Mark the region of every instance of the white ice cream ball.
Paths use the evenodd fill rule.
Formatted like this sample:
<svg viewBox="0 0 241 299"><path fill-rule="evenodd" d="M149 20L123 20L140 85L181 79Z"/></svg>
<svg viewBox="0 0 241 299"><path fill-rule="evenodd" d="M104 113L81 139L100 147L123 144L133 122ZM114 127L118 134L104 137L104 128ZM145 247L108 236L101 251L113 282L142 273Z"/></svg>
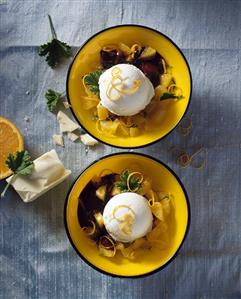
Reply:
<svg viewBox="0 0 241 299"><path fill-rule="evenodd" d="M121 116L129 116L134 115L138 113L144 109L150 102L154 95L154 89L152 84L142 71L133 65L129 64L118 64L108 69L100 76L99 81L99 85L101 104L111 112L114 114ZM124 92L120 92L116 89L121 89L123 85ZM137 90L135 90L135 82L138 82L138 86ZM113 82L116 87L113 88Z"/></svg>
<svg viewBox="0 0 241 299"><path fill-rule="evenodd" d="M114 196L109 200L104 209L103 215L104 223L105 227L107 231L116 241L125 242L131 242L146 235L152 228L153 218L152 213L149 206L146 198L136 193L130 192L125 192ZM128 223L128 220L131 220L131 223Z"/></svg>

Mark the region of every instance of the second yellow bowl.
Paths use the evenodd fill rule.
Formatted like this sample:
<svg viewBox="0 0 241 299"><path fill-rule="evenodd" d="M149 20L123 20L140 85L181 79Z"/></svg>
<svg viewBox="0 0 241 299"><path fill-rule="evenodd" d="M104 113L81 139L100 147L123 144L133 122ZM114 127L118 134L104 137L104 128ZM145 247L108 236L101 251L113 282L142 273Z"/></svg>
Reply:
<svg viewBox="0 0 241 299"><path fill-rule="evenodd" d="M64 214L66 230L67 234L72 245L81 258L91 266L96 269L102 272L113 276L126 277L138 277L151 274L161 269L173 260L184 241L188 231L190 220L190 211L188 197L183 185L174 172L167 166L161 162L144 154L130 153L120 153L107 156L93 163L85 170L81 174L73 185L67 197L66 201ZM110 169L114 172L119 173L125 169L130 167L131 165L140 167L142 173L147 174L152 180L153 187L171 192L174 197L174 212L172 220L170 224L170 242L167 248L163 250L159 250L152 248L148 254L139 259L132 261L128 260L121 255L117 255L112 258L108 258L101 256L94 242L90 240L80 227L78 220L78 211L79 195L87 184L95 175L99 175L105 169Z"/></svg>

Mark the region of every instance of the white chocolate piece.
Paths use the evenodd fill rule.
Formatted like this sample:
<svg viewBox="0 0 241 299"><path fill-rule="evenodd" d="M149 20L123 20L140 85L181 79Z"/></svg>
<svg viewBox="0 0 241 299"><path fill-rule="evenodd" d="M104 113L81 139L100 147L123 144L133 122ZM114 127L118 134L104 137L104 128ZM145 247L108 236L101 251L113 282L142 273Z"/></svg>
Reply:
<svg viewBox="0 0 241 299"><path fill-rule="evenodd" d="M68 102L69 101L63 101L63 106L64 104L65 109L69 109L71 106Z"/></svg>
<svg viewBox="0 0 241 299"><path fill-rule="evenodd" d="M61 135L57 135L55 134L52 136L54 144L64 147L64 143L63 136Z"/></svg>
<svg viewBox="0 0 241 299"><path fill-rule="evenodd" d="M68 132L67 135L69 139L73 142L75 142L78 138L79 140L79 136L77 134L70 132Z"/></svg>
<svg viewBox="0 0 241 299"><path fill-rule="evenodd" d="M79 125L77 124L68 117L64 112L60 111L59 111L57 115L57 119L59 123L60 127L60 131L63 132L71 132L79 128Z"/></svg>
<svg viewBox="0 0 241 299"><path fill-rule="evenodd" d="M23 201L27 203L33 201L37 198L63 181L71 174L70 170L66 169L60 160L55 150L51 150L33 161L34 165L34 168L31 174L27 176L17 175L11 184L15 190L19 195ZM11 180L12 176L5 181L9 182Z"/></svg>
<svg viewBox="0 0 241 299"><path fill-rule="evenodd" d="M88 134L84 134L80 136L80 138L82 142L83 143L88 146L93 146L99 143L98 142L98 141Z"/></svg>

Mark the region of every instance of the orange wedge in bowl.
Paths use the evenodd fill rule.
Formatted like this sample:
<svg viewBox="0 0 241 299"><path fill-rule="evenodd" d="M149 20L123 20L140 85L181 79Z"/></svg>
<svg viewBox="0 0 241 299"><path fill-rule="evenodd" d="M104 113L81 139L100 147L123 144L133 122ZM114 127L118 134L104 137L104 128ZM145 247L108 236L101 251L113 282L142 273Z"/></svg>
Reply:
<svg viewBox="0 0 241 299"><path fill-rule="evenodd" d="M17 150L18 151L22 151L24 147L24 143L23 138L19 130L11 121L4 117L0 116L0 180L5 178L9 176L13 172L11 172L5 163L5 162L7 158L10 153L15 154Z"/></svg>

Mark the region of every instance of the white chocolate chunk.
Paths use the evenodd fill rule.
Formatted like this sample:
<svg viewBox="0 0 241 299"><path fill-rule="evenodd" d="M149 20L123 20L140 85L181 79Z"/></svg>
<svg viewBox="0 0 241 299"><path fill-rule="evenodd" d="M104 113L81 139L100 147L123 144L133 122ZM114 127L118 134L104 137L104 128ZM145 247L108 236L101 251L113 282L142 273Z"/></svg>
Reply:
<svg viewBox="0 0 241 299"><path fill-rule="evenodd" d="M98 141L88 134L84 134L80 136L80 138L82 142L83 143L88 146L93 146L99 143L98 142Z"/></svg>
<svg viewBox="0 0 241 299"><path fill-rule="evenodd" d="M75 142L78 138L79 140L79 136L77 134L70 132L68 132L67 135L69 139L73 142Z"/></svg>
<svg viewBox="0 0 241 299"><path fill-rule="evenodd" d="M68 102L69 101L63 101L63 106L64 104L65 109L69 109L71 106Z"/></svg>
<svg viewBox="0 0 241 299"><path fill-rule="evenodd" d="M79 128L79 125L77 124L69 118L66 114L61 111L59 111L57 115L57 119L59 123L60 127L60 131L63 132L71 132Z"/></svg>
<svg viewBox="0 0 241 299"><path fill-rule="evenodd" d="M64 143L63 136L61 135L57 135L55 134L52 136L54 144L64 147Z"/></svg>
<svg viewBox="0 0 241 299"><path fill-rule="evenodd" d="M33 172L28 176L17 175L11 184L15 190L19 195L24 202L30 202L34 200L66 179L71 173L71 171L66 169L60 160L55 150L51 150L33 161L34 163L34 167ZM5 181L9 182L12 176Z"/></svg>

